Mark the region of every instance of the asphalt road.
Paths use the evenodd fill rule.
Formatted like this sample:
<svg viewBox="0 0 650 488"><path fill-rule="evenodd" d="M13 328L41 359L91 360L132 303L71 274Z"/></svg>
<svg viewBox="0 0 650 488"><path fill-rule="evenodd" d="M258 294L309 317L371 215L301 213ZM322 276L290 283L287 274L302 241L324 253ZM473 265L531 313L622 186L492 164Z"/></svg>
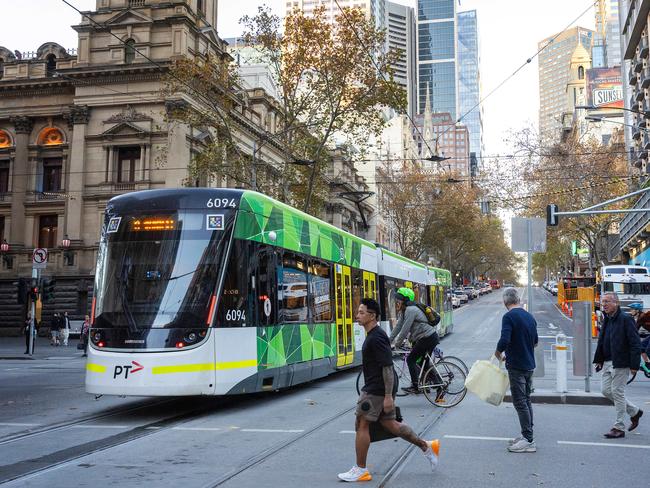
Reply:
<svg viewBox="0 0 650 488"><path fill-rule="evenodd" d="M16 479L4 486L57 487L214 487L319 487L340 485L335 475L350 468L354 461L354 416L356 372L345 372L289 391L223 399L132 399L104 398L97 400L83 392L83 360L75 353L64 356L58 350L56 358L30 361L0 360L0 480ZM424 457L400 439L372 444L368 461L373 478L366 486L410 487L415 486L458 487L496 486L599 487L647 485L648 471L644 463L650 453L650 414L643 418L637 432L615 442L602 438L614 420L614 407L551 405L535 405L537 454L510 454L505 449L508 439L518 435L518 423L512 405L490 406L469 395L460 405L448 410L437 409L420 396L398 398L405 420L425 437L441 439L441 464L434 474ZM455 311L455 332L441 342L444 352L462 357L468 363L490 356L498 339L503 308L499 290ZM534 290L540 335L554 335L559 329L570 335L572 325L558 313L544 290ZM650 380L633 382L629 391L634 401L650 410ZM549 377L539 380L551 384Z"/></svg>

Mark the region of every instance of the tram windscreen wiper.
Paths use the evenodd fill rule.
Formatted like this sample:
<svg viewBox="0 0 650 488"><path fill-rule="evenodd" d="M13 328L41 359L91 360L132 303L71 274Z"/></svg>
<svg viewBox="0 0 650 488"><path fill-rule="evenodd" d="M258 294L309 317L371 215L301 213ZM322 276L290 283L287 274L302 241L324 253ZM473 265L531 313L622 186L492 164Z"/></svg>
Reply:
<svg viewBox="0 0 650 488"><path fill-rule="evenodd" d="M128 295L127 295L129 284L128 274L130 265L126 263L127 256L124 256L124 261L123 259L120 275L120 283L121 285L120 294L123 310L127 320L128 327L131 332L139 332L139 329L128 304Z"/></svg>

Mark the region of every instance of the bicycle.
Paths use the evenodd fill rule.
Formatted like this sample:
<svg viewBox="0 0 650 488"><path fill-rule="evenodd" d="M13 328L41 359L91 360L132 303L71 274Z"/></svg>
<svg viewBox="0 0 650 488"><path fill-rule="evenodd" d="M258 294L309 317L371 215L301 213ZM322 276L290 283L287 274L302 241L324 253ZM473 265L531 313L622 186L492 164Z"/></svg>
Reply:
<svg viewBox="0 0 650 488"><path fill-rule="evenodd" d="M461 365L441 359L434 361L430 353L426 353L423 363L431 365L427 368L421 367L418 379L418 388L433 405L443 408L449 408L456 405L462 401L466 394L465 382L466 374L464 369ZM410 351L404 350L397 350L393 356L394 368L397 378L410 383L410 376L406 360ZM363 370L357 377L356 386L359 395L363 384ZM398 391L397 396L405 396L409 393ZM454 358L458 361L467 367L459 358ZM434 357L442 358L434 353Z"/></svg>

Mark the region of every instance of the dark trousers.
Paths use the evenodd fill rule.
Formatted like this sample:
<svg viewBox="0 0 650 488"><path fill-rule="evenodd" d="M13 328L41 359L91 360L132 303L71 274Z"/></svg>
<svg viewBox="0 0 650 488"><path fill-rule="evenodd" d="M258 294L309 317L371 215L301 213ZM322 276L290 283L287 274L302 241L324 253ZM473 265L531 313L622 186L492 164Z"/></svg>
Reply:
<svg viewBox="0 0 650 488"><path fill-rule="evenodd" d="M509 369L508 372L513 403L515 409L518 415L521 428L521 435L531 443L533 440L533 411L530 397L532 389L532 380L533 370L529 371L513 369Z"/></svg>
<svg viewBox="0 0 650 488"><path fill-rule="evenodd" d="M420 369L418 368L417 361L422 358L428 353L432 352L439 342L437 333L435 333L419 340L413 345L412 349L407 358L407 363L411 378L412 386L417 388ZM423 362L422 367L427 367Z"/></svg>
<svg viewBox="0 0 650 488"><path fill-rule="evenodd" d="M30 352L29 351L30 335L29 333L28 333L26 334L25 335L26 353ZM35 341L33 341L33 350L35 350Z"/></svg>

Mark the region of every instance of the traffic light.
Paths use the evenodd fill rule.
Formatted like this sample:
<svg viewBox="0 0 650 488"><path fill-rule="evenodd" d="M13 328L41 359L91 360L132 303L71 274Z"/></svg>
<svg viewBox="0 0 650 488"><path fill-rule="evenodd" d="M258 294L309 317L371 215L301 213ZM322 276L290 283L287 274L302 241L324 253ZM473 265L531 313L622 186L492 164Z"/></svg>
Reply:
<svg viewBox="0 0 650 488"><path fill-rule="evenodd" d="M546 217L547 226L557 226L558 224L558 216L557 214L559 210L557 205L553 204L547 205L547 207Z"/></svg>
<svg viewBox="0 0 650 488"><path fill-rule="evenodd" d="M54 292L56 282L54 278L44 278L42 281L42 293L41 297L43 303L53 301L55 297Z"/></svg>
<svg viewBox="0 0 650 488"><path fill-rule="evenodd" d="M28 281L24 278L19 278L17 285L17 304L26 304L29 291Z"/></svg>

